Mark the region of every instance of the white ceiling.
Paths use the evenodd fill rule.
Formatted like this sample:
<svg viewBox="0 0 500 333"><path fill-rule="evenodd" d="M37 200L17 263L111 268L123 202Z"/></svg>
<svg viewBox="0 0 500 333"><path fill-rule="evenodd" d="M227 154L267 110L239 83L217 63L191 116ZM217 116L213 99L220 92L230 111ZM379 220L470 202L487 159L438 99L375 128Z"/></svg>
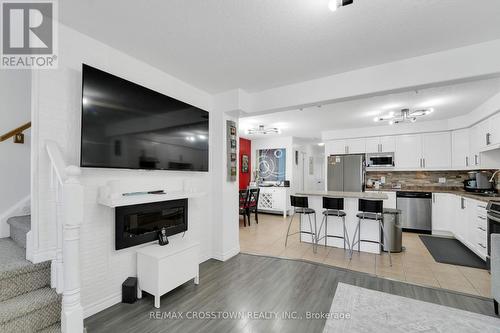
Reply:
<svg viewBox="0 0 500 333"><path fill-rule="evenodd" d="M242 136L250 138L263 136L246 135L246 130L262 124L268 127L277 127L281 129L280 136L291 136L313 138L321 138L321 131L351 128L358 128L374 126L391 126L384 122L375 123L373 119L378 115L383 115L391 111L397 111L404 107L415 108L433 107L435 110L432 114L418 119L418 122L445 119L467 114L494 95L500 92L500 78L490 79L419 90L417 94L413 91L353 100L326 105L319 108L315 106L299 110L293 110L257 116L241 118L239 129Z"/></svg>
<svg viewBox="0 0 500 333"><path fill-rule="evenodd" d="M212 93L238 88L254 91L325 76L350 70L500 38L500 0L355 0L353 4L331 13L327 8L328 0L152 0L145 1L129 0L65 0L59 2L60 18L63 23L146 62L191 84Z"/></svg>

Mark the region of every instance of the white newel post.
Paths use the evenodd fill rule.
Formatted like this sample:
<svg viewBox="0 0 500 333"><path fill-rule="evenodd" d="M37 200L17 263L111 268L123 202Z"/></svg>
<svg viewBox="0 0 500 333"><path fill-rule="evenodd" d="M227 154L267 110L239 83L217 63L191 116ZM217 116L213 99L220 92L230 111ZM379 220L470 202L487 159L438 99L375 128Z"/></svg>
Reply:
<svg viewBox="0 0 500 333"><path fill-rule="evenodd" d="M79 168L75 166L68 166L66 172L68 177L63 186L64 213L63 228L63 259L64 275L61 321L61 328L63 333L83 333L83 310L81 305L80 272L80 226L83 220L83 188L78 179L81 172Z"/></svg>

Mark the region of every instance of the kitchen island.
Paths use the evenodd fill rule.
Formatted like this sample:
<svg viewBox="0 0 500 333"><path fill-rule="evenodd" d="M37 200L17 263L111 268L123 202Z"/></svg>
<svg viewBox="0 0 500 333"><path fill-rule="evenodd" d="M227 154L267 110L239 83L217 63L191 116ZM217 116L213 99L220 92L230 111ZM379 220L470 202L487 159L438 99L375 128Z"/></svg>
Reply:
<svg viewBox="0 0 500 333"><path fill-rule="evenodd" d="M317 227L319 230L323 216L323 206L322 197L344 198L344 210L346 214L346 228L351 244L358 221L356 215L358 212L358 199L383 200L389 199L386 194L377 192L352 192L330 191L308 191L296 193L297 196L308 196L309 207L316 211ZM380 245L371 242L377 242L381 236L381 231L378 222L371 220L364 220L361 225L361 239L366 241L362 241L360 245L360 251L379 254L380 252ZM343 236L342 219L334 216L328 216L328 234L332 235ZM326 245L329 246L343 248L344 244L343 240L338 238L328 237ZM310 232L309 222L307 217L303 217L301 223L301 231ZM304 242L312 242L311 236L307 234L301 234L301 240ZM326 236L324 226L319 234L319 238ZM325 245L325 238L319 242L320 247ZM358 251L357 245L353 250ZM314 220L312 222L314 229Z"/></svg>

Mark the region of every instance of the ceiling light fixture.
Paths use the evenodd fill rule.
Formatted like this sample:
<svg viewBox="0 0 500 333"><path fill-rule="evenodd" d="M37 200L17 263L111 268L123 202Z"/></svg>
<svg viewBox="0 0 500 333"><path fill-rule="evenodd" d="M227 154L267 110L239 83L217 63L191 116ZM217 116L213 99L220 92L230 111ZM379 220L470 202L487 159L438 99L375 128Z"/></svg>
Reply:
<svg viewBox="0 0 500 333"><path fill-rule="evenodd" d="M318 146L323 147L321 146L325 146L325 143L324 142L320 142L319 144L318 142Z"/></svg>
<svg viewBox="0 0 500 333"><path fill-rule="evenodd" d="M389 112L386 116L375 117L374 120L376 122L384 121L388 121L389 125L397 124L402 123L412 123L416 122L417 118L425 116L430 114L435 111L433 108L412 110L405 108L400 111L400 115L396 115L395 112Z"/></svg>
<svg viewBox="0 0 500 333"><path fill-rule="evenodd" d="M343 6L349 5L353 3L353 0L330 0L328 6L329 9L333 12L334 12L339 8Z"/></svg>
<svg viewBox="0 0 500 333"><path fill-rule="evenodd" d="M260 134L266 135L269 134L279 134L280 132L280 130L278 128L274 127L267 128L263 125L259 125L259 127L257 128L252 128L247 130L247 134L251 135Z"/></svg>

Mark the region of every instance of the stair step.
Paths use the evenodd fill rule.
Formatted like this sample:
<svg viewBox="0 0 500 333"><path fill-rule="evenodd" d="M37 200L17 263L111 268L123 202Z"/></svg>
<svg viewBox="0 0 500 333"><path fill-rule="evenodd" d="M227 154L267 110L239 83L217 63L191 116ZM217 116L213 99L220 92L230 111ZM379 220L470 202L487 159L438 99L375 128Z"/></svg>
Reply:
<svg viewBox="0 0 500 333"><path fill-rule="evenodd" d="M32 332L44 329L49 327L60 321L61 307L61 300L59 295L52 289L46 287L10 299L0 303L0 332Z"/></svg>
<svg viewBox="0 0 500 333"><path fill-rule="evenodd" d="M25 259L25 250L17 245L11 238L0 238L0 302L50 285L50 263L46 262L34 264Z"/></svg>
<svg viewBox="0 0 500 333"><path fill-rule="evenodd" d="M58 323L57 323L39 331L36 332L38 333L61 333L61 325L59 321Z"/></svg>
<svg viewBox="0 0 500 333"><path fill-rule="evenodd" d="M26 248L26 234L30 231L31 227L31 215L26 215L24 216L19 216L8 218L7 222L10 226L10 238L14 240L20 247Z"/></svg>

